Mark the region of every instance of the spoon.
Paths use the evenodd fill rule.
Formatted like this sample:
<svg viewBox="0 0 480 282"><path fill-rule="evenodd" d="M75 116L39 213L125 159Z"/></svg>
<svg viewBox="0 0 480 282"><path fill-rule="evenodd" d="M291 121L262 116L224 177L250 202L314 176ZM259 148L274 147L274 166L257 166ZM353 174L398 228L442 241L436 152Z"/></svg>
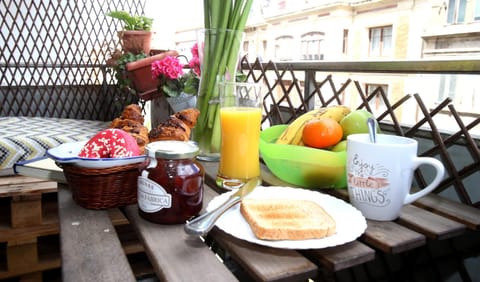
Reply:
<svg viewBox="0 0 480 282"><path fill-rule="evenodd" d="M377 133L376 123L374 119L372 118L368 118L367 123L369 131L370 140L372 143L376 143L376 131Z"/></svg>

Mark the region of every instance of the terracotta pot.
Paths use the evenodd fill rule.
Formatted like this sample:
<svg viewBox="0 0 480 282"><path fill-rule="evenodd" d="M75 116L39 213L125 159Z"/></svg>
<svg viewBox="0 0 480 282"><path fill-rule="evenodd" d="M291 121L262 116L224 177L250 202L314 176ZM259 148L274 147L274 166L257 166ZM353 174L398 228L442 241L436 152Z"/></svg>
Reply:
<svg viewBox="0 0 480 282"><path fill-rule="evenodd" d="M155 61L160 60L167 56L178 56L178 52L174 50L170 50L162 53L132 62L126 64L126 68L128 76L132 82L134 88L143 100L150 100L162 94L157 91L158 83L158 79L152 77L151 64Z"/></svg>
<svg viewBox="0 0 480 282"><path fill-rule="evenodd" d="M118 32L118 36L120 39L121 44L124 52L130 52L134 54L138 54L142 52L148 55L151 49L151 45L152 31L128 31L122 31Z"/></svg>

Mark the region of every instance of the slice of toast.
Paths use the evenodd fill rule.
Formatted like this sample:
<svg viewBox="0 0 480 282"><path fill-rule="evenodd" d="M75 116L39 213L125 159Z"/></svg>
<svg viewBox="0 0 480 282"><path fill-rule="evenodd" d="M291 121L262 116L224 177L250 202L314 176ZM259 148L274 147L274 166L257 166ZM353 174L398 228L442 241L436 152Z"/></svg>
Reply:
<svg viewBox="0 0 480 282"><path fill-rule="evenodd" d="M332 235L336 232L336 225L335 221L321 206L314 202L307 200L269 199L249 199L247 198L242 200L240 210L256 237L263 240L300 240L322 238Z"/></svg>

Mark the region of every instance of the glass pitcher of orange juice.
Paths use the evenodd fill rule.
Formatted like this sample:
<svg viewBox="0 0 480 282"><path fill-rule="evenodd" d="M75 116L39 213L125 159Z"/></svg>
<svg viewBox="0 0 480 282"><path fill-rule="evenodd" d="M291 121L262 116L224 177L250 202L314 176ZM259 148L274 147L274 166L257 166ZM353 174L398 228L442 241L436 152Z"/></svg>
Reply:
<svg viewBox="0 0 480 282"><path fill-rule="evenodd" d="M219 82L220 102L220 119L221 139L219 169L217 175L216 182L219 187L224 189L231 190L238 188L253 178L257 178L260 185L259 140L260 136L262 113L262 97L261 92L262 84L249 82Z"/></svg>

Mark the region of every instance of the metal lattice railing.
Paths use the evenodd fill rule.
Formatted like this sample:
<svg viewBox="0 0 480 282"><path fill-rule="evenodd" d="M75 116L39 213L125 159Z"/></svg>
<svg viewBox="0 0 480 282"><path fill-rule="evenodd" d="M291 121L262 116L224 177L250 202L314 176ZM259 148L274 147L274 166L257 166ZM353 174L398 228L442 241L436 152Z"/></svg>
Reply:
<svg viewBox="0 0 480 282"><path fill-rule="evenodd" d="M430 62L418 62L378 63L370 62L322 63L262 63L257 60L250 64L247 59L242 58L242 70L251 81L263 81L265 86L263 127L278 124L289 123L303 113L313 108L342 104L349 106L353 109L366 109L374 113L384 132L415 138L420 144L419 155L439 158L446 167L446 176L435 192L469 205L480 207L480 149L480 140L472 135L472 130L480 126L480 113L472 114L467 121L457 110L449 97L432 106L427 104L419 93L397 95L395 99L390 98L380 86L367 95L361 82L342 74L357 72L376 73L380 72L391 73L436 73L440 74L455 73L480 74L480 61ZM421 188L426 186L429 172L421 167L415 173L416 185ZM406 116L414 115L416 120L407 124L400 118ZM452 124L447 132L440 128L447 122ZM382 104L381 110L373 108L373 104Z"/></svg>
<svg viewBox="0 0 480 282"><path fill-rule="evenodd" d="M144 9L145 1L121 0L102 1L88 0L84 1L24 0L2 0L0 4L0 99L1 108L0 116L31 116L58 117L99 120L110 120L119 113L125 104L137 101L136 97L126 96L115 88L115 81L106 66L106 62L113 50L120 48L116 32L123 27L119 21L105 16L106 12L113 10L125 10L142 15Z"/></svg>

